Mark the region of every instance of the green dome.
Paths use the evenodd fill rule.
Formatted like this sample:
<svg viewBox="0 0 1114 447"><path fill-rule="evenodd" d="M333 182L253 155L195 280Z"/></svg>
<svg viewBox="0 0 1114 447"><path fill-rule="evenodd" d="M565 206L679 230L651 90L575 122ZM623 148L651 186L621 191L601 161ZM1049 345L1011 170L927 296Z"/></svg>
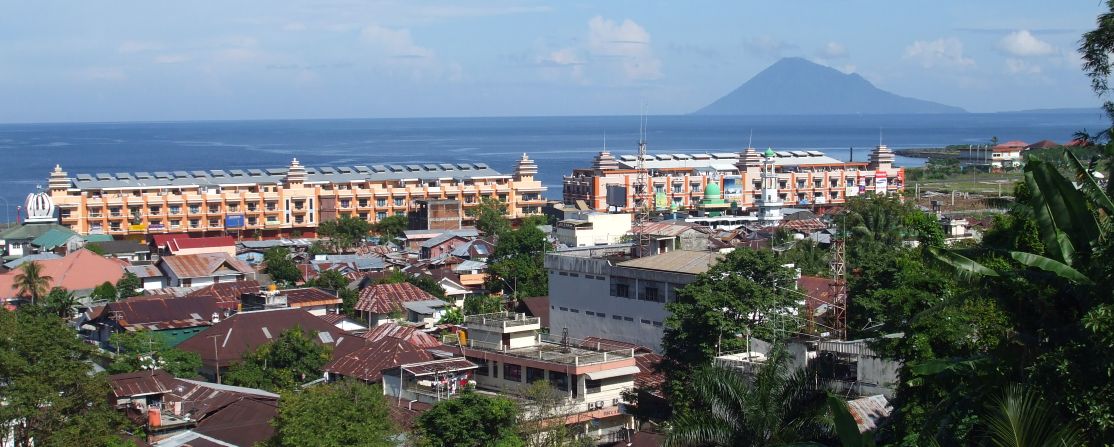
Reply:
<svg viewBox="0 0 1114 447"><path fill-rule="evenodd" d="M772 158L776 155L772 148L767 148L767 149L764 154L764 156L768 158Z"/></svg>
<svg viewBox="0 0 1114 447"><path fill-rule="evenodd" d="M721 199L722 196L721 189L718 183L711 182L707 186L704 192L704 198L705 202L709 202Z"/></svg>

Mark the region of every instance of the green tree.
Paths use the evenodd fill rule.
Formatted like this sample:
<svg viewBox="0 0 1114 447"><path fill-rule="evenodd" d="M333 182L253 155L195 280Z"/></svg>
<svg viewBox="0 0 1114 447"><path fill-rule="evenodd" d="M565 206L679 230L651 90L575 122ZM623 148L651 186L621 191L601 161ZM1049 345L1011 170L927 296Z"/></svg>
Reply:
<svg viewBox="0 0 1114 447"><path fill-rule="evenodd" d="M577 412L576 403L568 399L567 392L561 391L552 386L548 381L538 380L526 386L521 392L524 402L520 411L522 415L519 425L520 436L527 447L584 447L596 445L591 440L577 438L579 428L571 427L565 423L554 421L564 421Z"/></svg>
<svg viewBox="0 0 1114 447"><path fill-rule="evenodd" d="M750 375L722 366L707 366L695 372L690 385L695 403L690 411L682 414L672 421L666 444L670 446L757 446L790 445L807 441L833 441L832 427L826 418L828 411L826 394L815 386L813 379L815 372L805 369L793 370L785 348L779 345L772 350L769 358Z"/></svg>
<svg viewBox="0 0 1114 447"><path fill-rule="evenodd" d="M1110 88L1108 82L1112 70L1111 57L1114 52L1114 0L1106 0L1106 11L1098 16L1096 22L1096 28L1084 34L1082 38L1079 50L1082 55L1084 72L1090 78L1093 90L1099 98L1104 100L1104 108L1109 119L1114 123L1114 103L1109 99ZM1104 146L1102 152L1107 161L1107 179L1114 179L1114 162L1109 161L1114 157L1114 139L1110 139ZM1114 195L1114 181L1108 181L1107 186L1107 193ZM1104 131L1107 137L1114 137L1111 133L1112 127ZM1084 130L1083 135L1089 135Z"/></svg>
<svg viewBox="0 0 1114 447"><path fill-rule="evenodd" d="M317 230L319 235L329 238L332 246L335 251L343 251L348 249L357 244L363 244L372 229L372 224L363 219L347 216L343 216L337 219L325 221L320 223Z"/></svg>
<svg viewBox="0 0 1114 447"><path fill-rule="evenodd" d="M792 263L796 268L800 269L802 275L819 276L828 276L830 271L829 264L829 250L822 248L814 241L810 239L804 239L806 240L796 241L791 248L781 253L781 257L784 263Z"/></svg>
<svg viewBox="0 0 1114 447"><path fill-rule="evenodd" d="M321 376L321 368L330 360L330 352L329 348L316 342L298 326L282 333L275 341L263 345L252 352L245 354L242 361L233 365L224 376L225 382L229 384L263 389L273 391L290 390L301 384L314 380Z"/></svg>
<svg viewBox="0 0 1114 447"><path fill-rule="evenodd" d="M356 314L355 313L354 305L358 302L359 296L359 291L343 288L338 291L338 296L342 301L340 309L342 314L351 316Z"/></svg>
<svg viewBox="0 0 1114 447"><path fill-rule="evenodd" d="M502 298L498 296L484 294L466 295L463 307L463 315L473 315L498 312L506 310Z"/></svg>
<svg viewBox="0 0 1114 447"><path fill-rule="evenodd" d="M369 385L350 380L319 385L299 391L289 391L282 394L277 415L273 422L276 432L271 444L276 446L307 447L360 446L365 447L392 447L397 445L394 439L397 429L392 425L387 402L380 385Z"/></svg>
<svg viewBox="0 0 1114 447"><path fill-rule="evenodd" d="M74 308L77 306L78 302L73 293L61 287L54 287L46 297L44 307L47 312L58 316L64 319L68 319L74 316Z"/></svg>
<svg viewBox="0 0 1114 447"><path fill-rule="evenodd" d="M798 296L791 291L794 286L794 273L783 266L772 252L739 248L730 253L691 283L678 291L676 300L666 304L666 309L670 314L665 323L665 331L662 342L664 356L662 368L668 378L664 388L672 403L683 408L692 402L686 395L686 384L695 370L709 364L718 351L737 351L745 348L748 334L768 341L782 338L779 329L795 331L794 323L785 318L786 311L797 308Z"/></svg>
<svg viewBox="0 0 1114 447"><path fill-rule="evenodd" d="M90 298L95 301L108 301L110 302L118 300L118 293L116 288L111 281L105 281L105 282L95 287L91 293Z"/></svg>
<svg viewBox="0 0 1114 447"><path fill-rule="evenodd" d="M337 291L347 288L350 281L341 272L334 270L326 270L322 272L315 278L307 283L308 286L319 287L325 289Z"/></svg>
<svg viewBox="0 0 1114 447"><path fill-rule="evenodd" d="M119 279L116 284L115 287L120 299L124 299L130 297L139 295L143 288L142 282L135 273L125 272L124 276Z"/></svg>
<svg viewBox="0 0 1114 447"><path fill-rule="evenodd" d="M120 353L114 357L112 362L107 368L111 374L123 373L151 369L163 369L176 377L187 378L197 377L202 364L199 354L180 350L170 347L164 337L152 331L146 330L128 331L111 335L109 339L110 344L119 348Z"/></svg>
<svg viewBox="0 0 1114 447"><path fill-rule="evenodd" d="M384 218L375 224L374 231L379 235L381 239L380 243L383 243L400 238L408 226L408 221L405 216L397 215L392 215Z"/></svg>
<svg viewBox="0 0 1114 447"><path fill-rule="evenodd" d="M388 275L378 280L376 284L394 284L406 282L414 285L426 292L440 299L446 298L445 291L440 285L432 276L420 274L418 275L412 275L396 270Z"/></svg>
<svg viewBox="0 0 1114 447"><path fill-rule="evenodd" d="M53 280L51 276L45 275L41 264L35 261L26 262L19 266L19 273L15 275L12 287L16 294L23 297L30 297L33 304L40 298L46 295L50 289L50 285Z"/></svg>
<svg viewBox="0 0 1114 447"><path fill-rule="evenodd" d="M485 197L474 207L468 210L467 215L474 218L476 223L476 228L484 234L492 236L498 236L511 229L510 222L506 219L507 209L507 205L500 201L489 197Z"/></svg>
<svg viewBox="0 0 1114 447"><path fill-rule="evenodd" d="M472 392L465 392L452 399L440 402L418 417L413 431L418 438L418 445L425 447L485 447L489 446L514 447L525 445L516 432L516 426L519 410L515 402L503 397L482 395Z"/></svg>
<svg viewBox="0 0 1114 447"><path fill-rule="evenodd" d="M544 253L552 248L544 233L535 224L536 220L528 219L517 229L503 232L497 239L494 252L489 261L489 277L487 285L488 289L519 297L543 296L548 294L548 275L544 267Z"/></svg>
<svg viewBox="0 0 1114 447"><path fill-rule="evenodd" d="M95 243L90 244L85 244L84 249L104 257L106 253L103 247Z"/></svg>
<svg viewBox="0 0 1114 447"><path fill-rule="evenodd" d="M293 284L301 280L301 274L291 257L290 252L286 247L275 247L267 250L264 254L264 262L265 266L264 270L276 283Z"/></svg>
<svg viewBox="0 0 1114 447"><path fill-rule="evenodd" d="M452 307L445 311L440 319L437 324L463 324L464 320L464 317L459 308Z"/></svg>
<svg viewBox="0 0 1114 447"><path fill-rule="evenodd" d="M94 373L91 360L94 348L80 340L68 326L55 316L29 306L15 312L0 310L0 374L4 383L0 390L0 438L13 440L16 446L49 446L104 445L119 443L127 422L110 404L106 397L112 393L104 373Z"/></svg>

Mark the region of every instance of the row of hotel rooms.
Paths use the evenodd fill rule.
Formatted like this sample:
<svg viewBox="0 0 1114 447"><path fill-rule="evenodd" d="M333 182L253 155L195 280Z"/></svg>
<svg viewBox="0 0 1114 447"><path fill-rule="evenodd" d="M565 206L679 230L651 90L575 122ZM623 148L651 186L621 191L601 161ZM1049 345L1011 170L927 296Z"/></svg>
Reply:
<svg viewBox="0 0 1114 447"><path fill-rule="evenodd" d="M540 213L546 201L542 194L548 189L535 179L539 168L524 153L510 176L502 174L483 163L386 165L312 168L303 166L295 159L287 168L236 170L80 174L72 178L58 165L50 175L48 186L60 223L81 234L139 235L164 233L219 234L240 232L241 236L270 238L297 236L313 237L318 223L345 215L375 222L392 215L405 215L421 206L420 201L457 200L465 212L487 197L507 204L507 217L514 219ZM814 151L767 151L764 157L751 148L740 153L648 155L641 165L647 172L653 195L640 184L637 157L626 154L617 159L605 151L598 154L591 168L577 169L563 180L563 203L600 211L632 211L643 206L647 197L657 209L695 209L709 183L717 183L723 192L723 199L740 210L754 208L761 194L762 167L773 163L779 196L784 205L817 206L842 203L849 197L868 191L886 194L903 188L904 170L893 166L894 154L883 145L872 151L869 162L844 162Z"/></svg>

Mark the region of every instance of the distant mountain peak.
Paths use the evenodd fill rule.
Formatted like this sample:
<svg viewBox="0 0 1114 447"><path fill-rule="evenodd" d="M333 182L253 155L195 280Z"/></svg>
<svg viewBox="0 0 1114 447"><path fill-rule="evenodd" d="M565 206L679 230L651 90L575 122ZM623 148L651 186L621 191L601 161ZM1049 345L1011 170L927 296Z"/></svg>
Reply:
<svg viewBox="0 0 1114 447"><path fill-rule="evenodd" d="M901 113L965 113L963 109L928 101L900 96L880 89L856 73L847 73L798 57L787 57L779 60L756 75L736 89L695 113L713 115L864 114Z"/></svg>

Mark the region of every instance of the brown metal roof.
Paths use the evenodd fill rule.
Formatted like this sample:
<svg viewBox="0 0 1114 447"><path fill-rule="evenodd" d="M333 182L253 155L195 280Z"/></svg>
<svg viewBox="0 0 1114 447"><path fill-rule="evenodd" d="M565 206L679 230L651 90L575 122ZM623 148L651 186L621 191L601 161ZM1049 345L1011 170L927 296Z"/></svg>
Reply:
<svg viewBox="0 0 1114 447"><path fill-rule="evenodd" d="M683 250L676 250L656 255L643 257L619 263L618 266L624 267L680 273L686 273L696 275L707 272L711 266L717 263L722 259L722 255L716 252L693 251Z"/></svg>
<svg viewBox="0 0 1114 447"><path fill-rule="evenodd" d="M279 309L239 313L221 321L178 345L176 348L199 354L205 366L213 366L219 357L220 364L225 366L240 361L245 353L253 351L263 344L271 342L278 338L282 332L299 327L315 342L332 346L341 344L345 341L359 338L346 335L343 331L304 310L295 308ZM214 336L216 336L216 347L214 352Z"/></svg>
<svg viewBox="0 0 1114 447"><path fill-rule="evenodd" d="M340 304L344 301L337 296L322 289L314 287L306 288L282 290L280 293L287 297L287 302L290 307L303 307L334 304Z"/></svg>
<svg viewBox="0 0 1114 447"><path fill-rule="evenodd" d="M519 311L524 311L531 316L539 318L543 327L549 327L550 301L548 296L541 296L537 297L519 298Z"/></svg>
<svg viewBox="0 0 1114 447"><path fill-rule="evenodd" d="M636 356L636 364L640 370L635 376L634 382L637 387L656 395L661 396L660 386L665 382L665 375L658 369L663 357L657 354L650 353L646 354L641 354Z"/></svg>
<svg viewBox="0 0 1114 447"><path fill-rule="evenodd" d="M377 382L381 380L383 371L405 364L422 362L433 360L433 356L428 352L404 340L392 337L385 337L377 341L370 343L342 357L335 359L322 368L327 372L370 382Z"/></svg>
<svg viewBox="0 0 1114 447"><path fill-rule="evenodd" d="M226 253L221 252L217 253L208 253L168 256L159 259L163 266L173 272L179 278L195 278L211 276L219 270L225 269L244 274L251 274L255 271L245 262Z"/></svg>
<svg viewBox="0 0 1114 447"><path fill-rule="evenodd" d="M109 303L105 307L100 319L104 323L109 323L109 318L115 318L121 327L141 326L146 329L152 330L209 325L213 314L223 311L216 297L202 296L193 298L139 299L130 299Z"/></svg>
<svg viewBox="0 0 1114 447"><path fill-rule="evenodd" d="M255 293L259 292L261 287L258 281L254 280L245 280L230 282L213 284L188 293L186 297L205 296L213 296L218 298L224 308L235 309L240 301L241 295L245 293Z"/></svg>
<svg viewBox="0 0 1114 447"><path fill-rule="evenodd" d="M380 314L386 314L396 311L402 311L402 302L434 300L438 298L412 284L404 282L393 284L380 284L369 286L360 292L359 299L355 306L355 310Z"/></svg>
<svg viewBox="0 0 1114 447"><path fill-rule="evenodd" d="M463 357L459 358L451 358L411 364L400 365L408 372L416 376L421 376L474 369L479 366Z"/></svg>
<svg viewBox="0 0 1114 447"><path fill-rule="evenodd" d="M429 334L408 326L402 326L392 322L377 325L361 336L371 342L375 342L387 337L390 337L406 341L420 348L426 349L442 346L441 341Z"/></svg>

